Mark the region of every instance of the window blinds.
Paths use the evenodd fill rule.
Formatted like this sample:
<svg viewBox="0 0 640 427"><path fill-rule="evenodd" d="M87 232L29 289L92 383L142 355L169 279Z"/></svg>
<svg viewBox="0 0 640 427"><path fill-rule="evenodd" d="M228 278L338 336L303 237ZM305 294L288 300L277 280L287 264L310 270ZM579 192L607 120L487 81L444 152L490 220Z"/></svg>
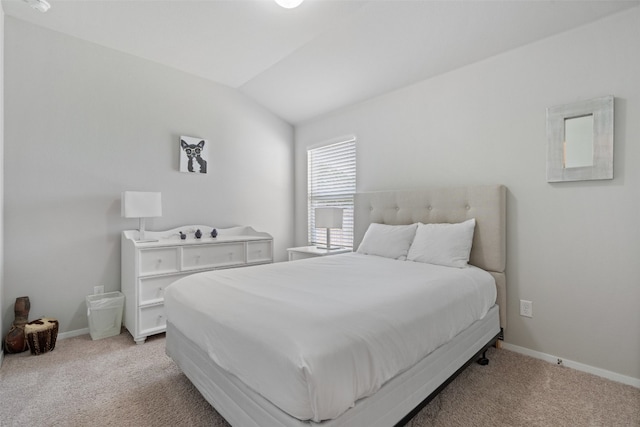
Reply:
<svg viewBox="0 0 640 427"><path fill-rule="evenodd" d="M324 207L336 207L343 208L343 229L331 229L331 245L353 248L353 240L354 194L356 190L356 141L354 137L343 141L326 145L308 150L308 237L311 244L326 244L326 229L315 229L315 208Z"/></svg>

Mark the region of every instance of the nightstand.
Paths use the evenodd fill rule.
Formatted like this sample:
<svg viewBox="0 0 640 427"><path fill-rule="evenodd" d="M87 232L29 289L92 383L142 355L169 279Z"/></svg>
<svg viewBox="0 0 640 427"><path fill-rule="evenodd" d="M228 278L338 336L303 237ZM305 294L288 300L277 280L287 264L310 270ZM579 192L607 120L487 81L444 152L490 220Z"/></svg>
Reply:
<svg viewBox="0 0 640 427"><path fill-rule="evenodd" d="M338 248L329 250L317 248L316 246L306 246L302 247L289 248L287 249L288 253L289 261L315 257L319 257L331 255L341 254L345 253L352 252L352 250L348 248Z"/></svg>

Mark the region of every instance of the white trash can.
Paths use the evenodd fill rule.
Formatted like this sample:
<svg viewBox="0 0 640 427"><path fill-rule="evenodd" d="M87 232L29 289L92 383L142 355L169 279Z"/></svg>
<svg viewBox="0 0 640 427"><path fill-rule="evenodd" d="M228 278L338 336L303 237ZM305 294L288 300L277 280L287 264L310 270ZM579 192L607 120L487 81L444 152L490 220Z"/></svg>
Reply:
<svg viewBox="0 0 640 427"><path fill-rule="evenodd" d="M117 335L121 332L122 319L124 303L124 295L119 291L86 296L87 312L90 335L92 340L96 340Z"/></svg>

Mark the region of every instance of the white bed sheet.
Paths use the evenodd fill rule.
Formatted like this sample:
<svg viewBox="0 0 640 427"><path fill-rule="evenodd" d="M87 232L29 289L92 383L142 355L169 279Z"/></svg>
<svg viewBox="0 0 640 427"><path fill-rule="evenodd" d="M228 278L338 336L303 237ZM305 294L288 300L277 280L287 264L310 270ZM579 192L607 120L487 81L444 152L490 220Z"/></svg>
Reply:
<svg viewBox="0 0 640 427"><path fill-rule="evenodd" d="M354 405L357 400L373 394L387 381L410 367L486 314L496 299L495 282L489 273L474 267L459 269L357 254L346 254L277 264L203 273L179 280L165 290L165 307L168 320L183 334L202 348L216 364L238 378L249 387L295 418L316 421L335 418Z"/></svg>

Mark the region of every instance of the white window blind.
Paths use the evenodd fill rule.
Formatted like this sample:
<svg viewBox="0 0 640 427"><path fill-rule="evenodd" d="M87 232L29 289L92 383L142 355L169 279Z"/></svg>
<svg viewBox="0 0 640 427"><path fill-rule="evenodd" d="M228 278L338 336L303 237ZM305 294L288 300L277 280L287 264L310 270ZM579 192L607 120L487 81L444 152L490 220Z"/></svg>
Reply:
<svg viewBox="0 0 640 427"><path fill-rule="evenodd" d="M308 229L309 243L314 244L326 245L326 229L315 229L315 208L326 207L335 207L344 208L343 215L343 229L331 229L331 246L353 248L353 236L354 196L356 189L356 141L354 137L339 142L330 144L308 150Z"/></svg>

